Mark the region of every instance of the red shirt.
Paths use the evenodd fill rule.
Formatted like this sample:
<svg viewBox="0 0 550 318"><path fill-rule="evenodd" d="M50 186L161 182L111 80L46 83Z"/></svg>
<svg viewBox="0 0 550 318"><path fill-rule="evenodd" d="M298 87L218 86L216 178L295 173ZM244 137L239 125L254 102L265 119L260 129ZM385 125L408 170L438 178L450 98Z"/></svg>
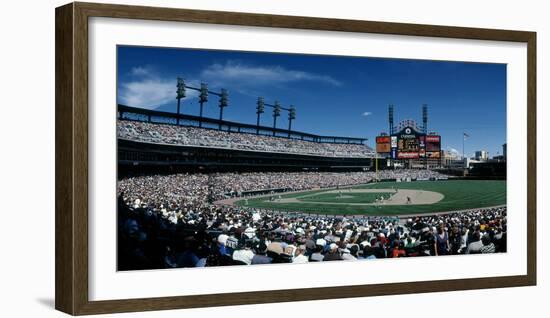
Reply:
<svg viewBox="0 0 550 318"><path fill-rule="evenodd" d="M392 253L392 257L395 258L399 257L406 256L406 254L405 250L401 250L396 248L394 248Z"/></svg>

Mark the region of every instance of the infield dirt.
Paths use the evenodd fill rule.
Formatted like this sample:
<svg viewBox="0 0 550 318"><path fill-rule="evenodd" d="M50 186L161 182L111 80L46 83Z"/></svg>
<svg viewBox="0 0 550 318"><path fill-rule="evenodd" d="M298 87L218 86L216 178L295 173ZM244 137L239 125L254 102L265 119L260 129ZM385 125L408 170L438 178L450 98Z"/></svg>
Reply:
<svg viewBox="0 0 550 318"><path fill-rule="evenodd" d="M342 195L341 198L344 201L349 194L358 193L392 193L389 199L377 202L365 203L333 202L320 202L310 201L304 202L299 199L308 196L277 199L271 202L274 203L315 203L335 205L414 205L431 204L439 202L444 198L443 194L437 192L421 190L417 190L401 189L397 191L394 189L352 189L345 191L346 195ZM339 193L341 190L333 190L321 193L316 193L315 195L334 193Z"/></svg>

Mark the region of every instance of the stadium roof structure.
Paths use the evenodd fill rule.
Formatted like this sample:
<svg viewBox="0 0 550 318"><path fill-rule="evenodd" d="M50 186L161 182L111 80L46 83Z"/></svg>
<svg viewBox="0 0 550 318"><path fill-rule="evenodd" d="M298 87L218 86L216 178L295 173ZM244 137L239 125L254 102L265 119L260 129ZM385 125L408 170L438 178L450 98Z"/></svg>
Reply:
<svg viewBox="0 0 550 318"><path fill-rule="evenodd" d="M140 121L145 122L161 124L177 125L179 118L179 125L186 126L202 127L208 129L213 129L231 132L263 135L289 139L293 139L325 143L356 144L364 144L367 138L361 138L334 136L326 136L296 131L290 131L286 129L278 128L242 123L184 114L178 114L169 112L139 108L118 104L117 115L119 119Z"/></svg>

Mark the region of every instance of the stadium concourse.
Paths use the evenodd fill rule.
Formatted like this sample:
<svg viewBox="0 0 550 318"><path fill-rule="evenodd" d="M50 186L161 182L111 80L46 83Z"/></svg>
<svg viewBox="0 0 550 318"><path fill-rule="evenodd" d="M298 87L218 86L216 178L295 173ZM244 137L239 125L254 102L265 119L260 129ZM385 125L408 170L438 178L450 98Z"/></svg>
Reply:
<svg viewBox="0 0 550 318"><path fill-rule="evenodd" d="M138 176L123 178L118 182L119 270L147 269L281 263L301 263L340 260L366 260L384 258L506 252L506 207L487 208L402 219L394 217L344 216L321 216L235 206L213 205L214 200L241 196L245 192L278 188L287 191L334 187L367 183L375 177L376 172L254 172L250 173L185 173L166 175ZM401 170L380 171L382 179L436 179L442 177L438 172L427 170Z"/></svg>

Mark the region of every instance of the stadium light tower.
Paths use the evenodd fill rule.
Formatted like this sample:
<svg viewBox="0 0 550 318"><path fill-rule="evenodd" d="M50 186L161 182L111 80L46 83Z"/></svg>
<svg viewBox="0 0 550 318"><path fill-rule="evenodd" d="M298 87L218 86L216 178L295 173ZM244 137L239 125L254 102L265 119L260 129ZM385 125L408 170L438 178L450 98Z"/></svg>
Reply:
<svg viewBox="0 0 550 318"><path fill-rule="evenodd" d="M423 104L422 107L422 112L423 126L424 134L427 134L428 130L427 126L428 120L428 111L427 104Z"/></svg>
<svg viewBox="0 0 550 318"><path fill-rule="evenodd" d="M281 107L279 102L277 101L276 100L274 104L273 115L273 120L274 118L273 125L273 135L274 137L276 133L275 132L277 117L279 117L281 112Z"/></svg>
<svg viewBox="0 0 550 318"><path fill-rule="evenodd" d="M394 116L394 105L392 104L390 104L388 109L389 129L389 134L391 135L393 134Z"/></svg>
<svg viewBox="0 0 550 318"><path fill-rule="evenodd" d="M289 119L288 134L288 138L290 138L291 132L291 128L292 122L296 117L296 110L294 106L292 105L291 104L289 110L289 114L288 121Z"/></svg>
<svg viewBox="0 0 550 318"><path fill-rule="evenodd" d="M199 127L202 127L203 107L204 103L208 101L208 88L206 83L201 83L200 86L199 102L200 104L200 114Z"/></svg>
<svg viewBox="0 0 550 318"><path fill-rule="evenodd" d="M186 96L185 91L185 83L183 78L179 77L177 79L177 92L176 90L177 96L176 95L177 103L177 124L179 125L180 104L180 100Z"/></svg>
<svg viewBox="0 0 550 318"><path fill-rule="evenodd" d="M256 110L257 118L257 134L259 134L260 119L260 115L265 112L264 99L263 97L258 97Z"/></svg>
<svg viewBox="0 0 550 318"><path fill-rule="evenodd" d="M428 131L427 125L428 121L428 111L427 104L423 104L422 107L422 114L423 126L422 128L425 135L427 135ZM424 159L425 169L428 169L428 156L426 155L425 154Z"/></svg>
<svg viewBox="0 0 550 318"><path fill-rule="evenodd" d="M219 104L220 110L220 114L219 118L220 120L219 127L221 130L221 122L223 119L223 109L228 106L228 93L226 89L221 89L220 99Z"/></svg>

